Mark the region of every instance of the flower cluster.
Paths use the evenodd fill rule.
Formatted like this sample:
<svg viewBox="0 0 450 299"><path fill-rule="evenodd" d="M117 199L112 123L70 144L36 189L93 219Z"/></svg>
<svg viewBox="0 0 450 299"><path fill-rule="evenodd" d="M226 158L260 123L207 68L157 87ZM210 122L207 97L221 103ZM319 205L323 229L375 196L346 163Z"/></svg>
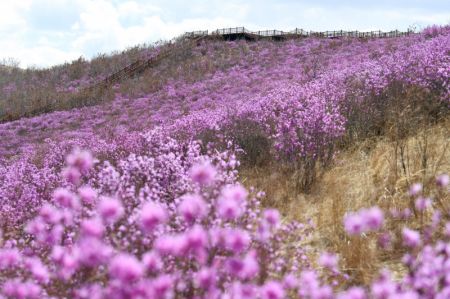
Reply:
<svg viewBox="0 0 450 299"><path fill-rule="evenodd" d="M363 209L355 213L351 213L347 215L344 220L344 225L346 232L350 235L359 235L366 232L379 230L383 226L384 218L384 214L380 208L375 206L368 209Z"/></svg>
<svg viewBox="0 0 450 299"><path fill-rule="evenodd" d="M177 191L152 194L146 186L147 181L135 177L144 174L139 169L145 157L121 160L122 169L118 170L111 166L94 168L95 161L88 152L76 150L66 158L67 165L85 176L90 173L95 188L66 178L71 183L52 192L52 201L42 206L37 215L27 223L25 230L6 240L0 250L1 294L9 298L176 298L258 298L267 299L292 297L317 299L326 298L348 299L353 298L445 298L449 296L448 267L450 256L446 239L424 237L419 231L404 227L400 236L407 251L402 261L409 270L402 281L394 281L388 271L384 271L370 286L352 287L346 290L339 289L337 277L345 277L339 268L339 256L326 251L318 257L317 264L326 271L315 269L307 256L311 254L299 244L312 232L312 226L282 221L280 213L274 209L260 209L260 199L264 194L247 190L237 182L229 167L236 163L226 154L222 154L222 161L217 157L186 154L197 158L185 171L186 177L170 178L168 172L160 178L170 190L169 178L186 187ZM383 229L384 212L376 206L347 215L344 220L344 228L351 235ZM448 175L442 175L437 178L437 187L447 193ZM441 218L433 216L431 228L439 236ZM177 149L177 145L166 142L156 150L162 155L167 148ZM444 238L450 238L450 223L444 226ZM421 189L415 184L412 189L417 197ZM149 137L148 142L157 142Z"/></svg>
<svg viewBox="0 0 450 299"><path fill-rule="evenodd" d="M192 297L244 296L270 298L282 298L286 292L282 283L293 273L309 265L302 247L290 245L280 241L299 242L309 234L309 227L296 223L282 224L279 212L273 209L261 210L259 200L264 194L249 192L237 182L233 169L237 162L227 153L204 156L199 155L198 146L194 144L187 148L166 140L153 149L160 155L154 157L133 155L119 162L118 169L107 163L94 169L94 161L88 152L76 150L65 159L68 166L81 174L90 175L91 187L83 181L64 176L69 185L55 189L51 201L40 208L37 216L28 222L23 233L25 237L19 241L10 239L0 251L0 264L5 280L0 289L4 295L13 298L47 298L54 294L76 298L167 298L175 296ZM163 157L166 150L171 159L187 164L184 170L174 177L176 163L169 164ZM147 142L157 144L154 136L147 136ZM167 173L158 172L163 170L171 167Z"/></svg>

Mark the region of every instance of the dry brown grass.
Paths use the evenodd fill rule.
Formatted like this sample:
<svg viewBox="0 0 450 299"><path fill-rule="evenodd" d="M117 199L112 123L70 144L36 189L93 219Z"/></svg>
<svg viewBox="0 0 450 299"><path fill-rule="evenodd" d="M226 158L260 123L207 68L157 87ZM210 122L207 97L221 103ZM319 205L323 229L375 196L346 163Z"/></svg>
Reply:
<svg viewBox="0 0 450 299"><path fill-rule="evenodd" d="M138 46L120 53L113 53L109 55L101 55L89 62L81 58L71 63L54 67L50 69L37 70L31 69L22 70L18 69L16 77L9 79L18 84L19 88L7 97L0 97L0 123L16 120L22 117L30 117L54 111L60 111L89 106L98 105L113 100L117 91L131 98L138 97L158 91L170 81L176 81L192 83L203 79L219 70L223 71L236 65L240 61L246 45L244 44L234 48L224 42L211 42L216 50L212 59L210 55L199 55L198 50L206 50L205 45L197 45L197 47L187 47L180 50L174 51L138 76L132 76L121 81L118 90L114 90L108 85L100 85L94 88L81 88L79 92L57 91L57 86L64 86L71 80L100 75L110 75L126 66L126 62L131 63L139 59L146 46ZM32 76L36 76L45 83L42 87L28 82ZM63 75L68 75L69 79L62 80ZM161 49L166 46L161 45Z"/></svg>
<svg viewBox="0 0 450 299"><path fill-rule="evenodd" d="M287 218L303 221L310 219L318 226L310 245L320 250L336 251L340 256L341 266L351 277L350 283L360 283L367 284L377 273L380 268L389 267L397 276L403 272L399 261L402 254L401 246L394 245L389 251L383 251L377 245L377 234L372 234L356 238L349 238L344 232L342 222L345 213L374 205L378 205L386 211L394 208L401 209L411 206L411 201L405 193L412 182L422 182L426 193L437 174L450 171L450 120L446 119L438 124L419 131L415 134L402 140L392 139L389 135L361 142L338 154L332 166L319 177L308 194L296 191L294 175L281 169L276 163L262 168L246 168L241 170L241 180L247 186L254 186L267 192L267 196L264 205L279 208ZM396 237L404 225L420 229L424 217L431 215L418 215L409 220L390 220L386 226ZM441 209L447 209L448 215L449 200L448 195L441 204L435 201L435 205Z"/></svg>

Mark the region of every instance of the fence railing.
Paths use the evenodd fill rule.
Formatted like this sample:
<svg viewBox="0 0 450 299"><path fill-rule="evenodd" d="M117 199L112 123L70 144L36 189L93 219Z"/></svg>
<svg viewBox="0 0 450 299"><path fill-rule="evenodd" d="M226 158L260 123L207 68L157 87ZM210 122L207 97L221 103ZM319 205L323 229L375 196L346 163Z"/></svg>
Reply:
<svg viewBox="0 0 450 299"><path fill-rule="evenodd" d="M210 36L217 36L240 35L238 34L252 36L256 38L288 37L292 38L299 37L311 37L334 38L342 38L346 37L357 38L383 38L407 36L413 34L412 30L404 31L400 31L396 30L387 32L380 31L369 31L365 32L355 31L346 31L342 30L336 31L324 31L320 32L303 30L298 28L290 31L275 30L253 31L249 30L244 27L237 27L233 28L228 28L218 29L210 32L206 31L199 31L187 32L182 36L187 37Z"/></svg>
<svg viewBox="0 0 450 299"><path fill-rule="evenodd" d="M148 58L143 58L136 61L124 67L118 71L108 76L102 80L84 89L85 92L90 92L95 89L110 86L123 80L132 77L137 74L141 73L150 67L154 66L158 63L163 59L167 57L173 53L190 47L198 40L202 39L204 35L198 35L190 34L185 36L192 38L184 39L176 43L171 42L165 45L163 49L159 53L152 57Z"/></svg>

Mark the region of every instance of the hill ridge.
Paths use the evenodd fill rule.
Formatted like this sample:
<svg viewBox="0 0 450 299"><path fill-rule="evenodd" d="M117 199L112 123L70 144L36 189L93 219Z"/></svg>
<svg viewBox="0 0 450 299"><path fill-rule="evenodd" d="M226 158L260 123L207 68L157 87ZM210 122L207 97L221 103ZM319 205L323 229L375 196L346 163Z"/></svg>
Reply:
<svg viewBox="0 0 450 299"><path fill-rule="evenodd" d="M380 30L363 32L357 31L343 31L345 30L316 32L317 31L307 31L299 28L289 31L274 30L254 31L249 30L244 27L233 27L229 28L218 29L210 32L208 30L187 32L169 42L169 46L155 56L145 59L141 58L123 68L118 71L113 73L102 80L84 89L83 92L90 92L98 88L106 88L123 80L131 78L151 67L155 65L175 51L187 48L192 46L202 39L219 39L230 40L243 39L252 41L262 39L270 39L280 41L297 38L305 38L309 37L326 38L388 38L408 36L414 33L410 30L402 32L397 30L386 32ZM171 42L175 40L179 42Z"/></svg>

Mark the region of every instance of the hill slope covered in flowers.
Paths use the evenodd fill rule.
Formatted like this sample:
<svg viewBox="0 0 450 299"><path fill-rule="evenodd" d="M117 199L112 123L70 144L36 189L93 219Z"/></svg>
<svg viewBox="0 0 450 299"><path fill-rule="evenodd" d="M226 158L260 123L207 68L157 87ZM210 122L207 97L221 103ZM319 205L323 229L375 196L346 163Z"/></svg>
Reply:
<svg viewBox="0 0 450 299"><path fill-rule="evenodd" d="M409 37L370 40L352 39L329 40L312 38L283 42L207 41L139 76L124 82L110 90L113 98L96 105L47 113L0 124L0 222L2 229L2 247L0 251L1 293L7 298L285 298L447 298L449 294L449 235L448 176L441 173L448 170L446 146L434 161L426 149L432 147L431 137L416 142L421 155L419 170L413 172L410 139L448 123L450 52L450 32L448 27L435 27ZM395 171L408 179L400 185L384 185L393 200L401 200L401 212L382 202L353 213L329 213L340 239L353 246L343 250L344 242L338 241L315 247L317 220L293 219L293 213L274 210L269 185L247 190L242 175L263 169L258 178L271 178L270 170L293 182L287 192L306 195L314 194L331 170L338 168L340 156L358 144L366 144L383 137L395 146ZM366 250L362 238L377 239L380 254L399 254L407 273L397 280L385 270L371 281L360 281L357 268L345 268L356 249ZM1 82L4 93L13 98L15 82ZM54 86L54 73L48 72L42 78L44 86ZM77 76L89 83L93 74L85 68ZM420 180L421 184L412 185L408 195L403 195L407 185ZM448 129L440 140L448 139Z"/></svg>

